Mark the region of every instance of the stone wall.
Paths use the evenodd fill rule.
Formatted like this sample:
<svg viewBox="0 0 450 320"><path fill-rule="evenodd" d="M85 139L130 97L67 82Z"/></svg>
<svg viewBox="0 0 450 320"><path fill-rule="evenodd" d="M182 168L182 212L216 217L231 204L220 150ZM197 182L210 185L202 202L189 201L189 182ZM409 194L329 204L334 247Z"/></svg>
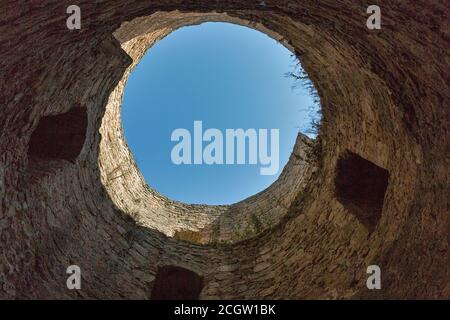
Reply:
<svg viewBox="0 0 450 320"><path fill-rule="evenodd" d="M345 0L296 1L153 1L81 1L82 29L70 32L65 26L67 1L5 1L0 4L1 77L0 94L0 298L126 298L149 299L159 266L177 266L194 271L203 278L202 298L338 298L449 298L448 273L448 128L449 110L448 45L449 31L445 23L450 15L450 7L438 1L396 1L382 4L383 30L371 31L365 27L369 2ZM318 91L322 103L323 119L320 136L313 145L300 135L291 159L278 182L262 193L229 207L192 206L170 201L146 186L123 139L120 116L121 95L129 72L150 46L176 28L205 21L226 21L250 26L271 35L296 53ZM389 178L380 216L370 229L338 195L336 179L338 163L349 151L388 172ZM33 134L45 120L70 112L74 108L85 108L87 116L84 144L75 160L65 157L34 157L37 146ZM383 272L383 290L368 291L366 287L366 266L378 264ZM66 288L66 268L73 263L82 268L82 290L71 291ZM255 218L263 222L263 228L255 228ZM183 233L196 235L187 240Z"/></svg>

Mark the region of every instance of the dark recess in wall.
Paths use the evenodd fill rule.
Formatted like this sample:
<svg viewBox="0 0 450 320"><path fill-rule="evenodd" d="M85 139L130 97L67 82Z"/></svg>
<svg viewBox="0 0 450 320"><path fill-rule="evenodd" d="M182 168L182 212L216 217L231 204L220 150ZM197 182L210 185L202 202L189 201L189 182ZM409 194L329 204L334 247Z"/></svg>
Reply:
<svg viewBox="0 0 450 320"><path fill-rule="evenodd" d="M356 154L347 150L338 160L337 167L337 172L335 182L335 193L337 198L350 213L352 213L371 232L374 230L381 216L385 194L388 185L389 175L388 171L363 158Z"/></svg>
<svg viewBox="0 0 450 320"><path fill-rule="evenodd" d="M151 295L151 300L196 300L199 298L203 285L203 278L194 272L181 267L173 266L165 266L158 269Z"/></svg>
<svg viewBox="0 0 450 320"><path fill-rule="evenodd" d="M40 121L36 129L31 136L28 153L29 159L61 159L71 161L75 161L82 149L86 137L87 119L86 109L81 107L76 107L63 114L52 116L43 117Z"/></svg>

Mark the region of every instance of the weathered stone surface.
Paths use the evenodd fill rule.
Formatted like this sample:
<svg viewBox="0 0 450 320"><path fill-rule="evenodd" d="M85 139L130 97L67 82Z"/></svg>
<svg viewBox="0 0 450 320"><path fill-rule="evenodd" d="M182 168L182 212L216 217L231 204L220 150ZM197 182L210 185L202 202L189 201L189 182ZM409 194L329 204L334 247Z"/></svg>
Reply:
<svg viewBox="0 0 450 320"><path fill-rule="evenodd" d="M446 148L449 139L448 43L449 31L446 25L450 11L447 3L435 1L397 1L382 3L383 30L371 31L366 28L366 3L348 0L290 1L266 0L263 7L259 1L102 1L79 0L82 11L82 30L70 32L66 27L68 1L3 1L0 5L0 106L0 298L149 298L158 267L173 265L191 270L203 278L202 298L448 298L448 166ZM318 162L307 162L308 142L300 136L293 157L278 181L267 190L233 206L214 207L184 205L165 198L146 186L123 139L120 115L121 98L128 73L150 46L176 28L204 21L226 21L247 25L267 33L295 52L318 90L323 110L323 122L318 144L311 147ZM389 172L389 179L379 220L371 231L334 197L337 159L348 150ZM67 113L74 107L85 108L87 117L85 142L76 158L34 159L28 156L31 138L43 118ZM366 266L378 264L383 270L383 291L366 290ZM66 289L66 268L72 264L80 265L84 282L80 292ZM173 238L180 229L201 233L200 244ZM256 218L264 228L255 228Z"/></svg>

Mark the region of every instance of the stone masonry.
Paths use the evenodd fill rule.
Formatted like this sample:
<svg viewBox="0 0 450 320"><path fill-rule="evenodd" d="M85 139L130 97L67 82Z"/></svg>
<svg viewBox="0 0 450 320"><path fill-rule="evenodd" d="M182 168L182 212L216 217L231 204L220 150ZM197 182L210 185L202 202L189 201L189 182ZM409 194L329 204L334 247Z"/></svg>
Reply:
<svg viewBox="0 0 450 320"><path fill-rule="evenodd" d="M198 275L201 299L269 299L450 298L448 242L449 238L448 174L449 162L449 27L450 7L444 0L382 1L382 30L368 30L366 9L374 1L334 0L298 1L116 0L78 1L74 3L63 0L13 1L0 1L0 298L5 299L150 299L158 270L187 269ZM167 199L147 185L138 170L124 138L121 125L121 101L128 74L152 45L177 28L209 21L223 21L248 26L268 34L296 54L317 89L324 115L319 136L314 142L299 134L291 159L277 182L261 193L231 206L188 205ZM383 290L366 289L366 267L373 264L381 266ZM68 31L66 7L76 3L82 11L82 29ZM74 263L82 269L82 290L68 290L66 268ZM360 174L352 174L352 167L358 167Z"/></svg>

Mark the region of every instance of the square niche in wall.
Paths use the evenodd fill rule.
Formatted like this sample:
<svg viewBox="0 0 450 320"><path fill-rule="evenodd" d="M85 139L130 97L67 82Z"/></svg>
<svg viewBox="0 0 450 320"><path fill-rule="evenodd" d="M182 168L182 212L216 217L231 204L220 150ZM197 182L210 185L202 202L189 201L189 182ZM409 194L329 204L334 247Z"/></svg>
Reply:
<svg viewBox="0 0 450 320"><path fill-rule="evenodd" d="M389 181L389 172L385 169L371 162L352 152L347 150L339 158L337 164L337 171L335 181L335 195L339 202L352 214L371 232L374 230L381 217L385 195Z"/></svg>
<svg viewBox="0 0 450 320"><path fill-rule="evenodd" d="M203 287L203 278L194 272L190 270L181 267L168 265L159 268L156 276L151 294L151 300L198 300Z"/></svg>
<svg viewBox="0 0 450 320"><path fill-rule="evenodd" d="M38 158L39 159L57 159L70 161L74 162L80 153L86 138L87 120L86 108L80 107L75 107L65 113L57 115L43 117L32 135L29 144L28 155L30 159Z"/></svg>

